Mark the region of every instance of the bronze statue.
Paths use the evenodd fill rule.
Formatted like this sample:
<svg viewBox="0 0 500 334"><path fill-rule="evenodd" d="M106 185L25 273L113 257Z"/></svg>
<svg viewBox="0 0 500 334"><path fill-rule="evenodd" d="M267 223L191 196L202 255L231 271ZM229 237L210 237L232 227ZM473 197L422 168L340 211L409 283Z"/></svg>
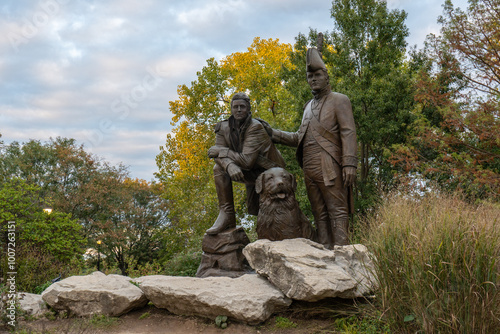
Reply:
<svg viewBox="0 0 500 334"><path fill-rule="evenodd" d="M297 147L296 156L303 169L308 196L311 204L317 230L318 242L332 249L334 245L348 245L348 214L353 212L352 186L356 178L357 156L357 145L355 125L350 101L347 96L331 91L327 69L318 50L310 47L307 51L306 69L307 73L307 80L314 96L305 106L301 126L297 132L291 133L273 129L272 141L276 143Z"/></svg>
<svg viewBox="0 0 500 334"><path fill-rule="evenodd" d="M294 176L282 168L277 167L269 169L261 174L257 179L256 184L256 191L260 197L260 205L258 214L256 231L259 239L267 239L273 241L296 238L304 238L313 239L314 231L307 217L303 214L295 197L296 183Z"/></svg>
<svg viewBox="0 0 500 334"><path fill-rule="evenodd" d="M245 93L235 93L231 101L231 110L232 116L227 120L217 123L215 127L216 136L215 145L208 150L208 156L215 159L214 178L219 204L219 215L213 226L205 232L209 235L214 235L236 226L232 181L240 182L246 184L248 213L257 216L259 208L259 197L255 190L255 182L260 173L272 167L284 167L285 163L280 153L273 144L269 135L260 120L252 119L250 99Z"/></svg>

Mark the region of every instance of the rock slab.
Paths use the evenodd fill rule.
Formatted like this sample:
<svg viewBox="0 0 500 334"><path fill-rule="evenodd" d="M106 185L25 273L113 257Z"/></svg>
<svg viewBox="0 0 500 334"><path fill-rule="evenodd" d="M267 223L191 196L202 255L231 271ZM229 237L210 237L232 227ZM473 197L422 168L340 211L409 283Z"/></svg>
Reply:
<svg viewBox="0 0 500 334"><path fill-rule="evenodd" d="M325 298L336 297L349 299L364 296L376 288L372 270L373 266L370 255L365 246L360 244L343 246L335 246L333 251L326 248L322 245L307 239L299 238L280 241L270 241L266 239L259 240L246 246L243 253L252 267L259 274L265 277L288 297L292 299L314 302Z"/></svg>
<svg viewBox="0 0 500 334"><path fill-rule="evenodd" d="M140 277L134 280L144 292L149 300L158 308L164 308L177 315L193 315L208 318L213 320L218 316L222 315L234 320L253 325L258 324L268 319L273 313L283 310L291 304L291 300L284 296L283 293L270 284L266 279L254 274L247 274L237 278L221 277L197 278L193 277L178 277L157 275Z"/></svg>
<svg viewBox="0 0 500 334"><path fill-rule="evenodd" d="M130 282L130 278L119 275L106 275L97 271L89 275L83 276L72 276L55 283L50 286L42 293L42 297L45 302L55 310L64 311L68 311L70 315L83 316L90 316L94 314L103 314L109 316L119 316L128 312L133 309L145 306L148 301L142 290Z"/></svg>

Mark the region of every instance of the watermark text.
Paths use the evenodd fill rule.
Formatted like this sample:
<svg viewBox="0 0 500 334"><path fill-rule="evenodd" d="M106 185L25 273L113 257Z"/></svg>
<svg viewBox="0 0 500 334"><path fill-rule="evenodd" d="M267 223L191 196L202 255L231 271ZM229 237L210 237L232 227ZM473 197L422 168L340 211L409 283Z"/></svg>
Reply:
<svg viewBox="0 0 500 334"><path fill-rule="evenodd" d="M8 320L8 324L12 326L16 326L16 302L17 292L16 281L17 277L16 256L16 225L15 221L8 221L7 229L7 268L8 268L6 281L7 291L7 298L5 310L6 316Z"/></svg>

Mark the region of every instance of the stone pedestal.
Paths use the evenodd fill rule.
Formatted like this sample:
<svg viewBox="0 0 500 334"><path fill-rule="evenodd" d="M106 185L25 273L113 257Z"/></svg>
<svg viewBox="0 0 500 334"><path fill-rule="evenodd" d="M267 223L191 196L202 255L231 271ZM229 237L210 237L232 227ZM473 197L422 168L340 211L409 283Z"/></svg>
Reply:
<svg viewBox="0 0 500 334"><path fill-rule="evenodd" d="M238 227L227 230L216 235L211 235L205 234L202 243L202 248L203 252L201 262L196 275L198 277L238 277L243 275L252 271L246 259L242 253L242 249L250 242L247 235L242 227Z"/></svg>

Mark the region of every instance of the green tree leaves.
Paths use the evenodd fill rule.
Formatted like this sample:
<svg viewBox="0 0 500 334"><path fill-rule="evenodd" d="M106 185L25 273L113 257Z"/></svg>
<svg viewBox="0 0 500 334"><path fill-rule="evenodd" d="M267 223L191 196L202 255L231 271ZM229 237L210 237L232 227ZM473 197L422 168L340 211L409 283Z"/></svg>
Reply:
<svg viewBox="0 0 500 334"><path fill-rule="evenodd" d="M89 247L95 248L97 239L104 242L100 252L104 252L110 265L117 264L125 275L130 264L141 265L157 260L162 252L160 232L168 227L168 203L159 194L159 186L140 180L129 180L126 168L120 165L115 167L88 153L72 139L58 138L45 143L35 140L22 144L15 142L0 149L0 179L6 186L5 191L16 191L12 180L17 177L24 181L27 187L37 187L35 200L27 197L16 205L33 203L48 203L55 209L48 220L40 219L35 216L26 218L31 224L26 231L29 235L36 231L52 231L51 233L39 232L35 241L42 243L46 252L57 256L59 249L65 249L74 256L81 256L84 251L61 243L65 240L71 244L78 235L87 239ZM55 232L68 237L57 243L51 243L50 238ZM67 216L79 227L78 231L66 227L69 222ZM53 224L57 218L58 225ZM25 194L33 194L31 190ZM74 245L81 245L74 241Z"/></svg>
<svg viewBox="0 0 500 334"><path fill-rule="evenodd" d="M359 161L357 191L357 208L360 213L373 206L382 191L387 191L392 186L393 178L387 152L393 145L405 142L407 130L413 119L411 112L413 105L413 68L405 57L408 30L405 24L406 12L398 10L388 10L386 2L373 0L333 0L331 15L334 20L334 29L327 41L329 45L324 51L326 62L331 74L332 89L345 94L351 99L359 144Z"/></svg>
<svg viewBox="0 0 500 334"><path fill-rule="evenodd" d="M5 232L5 226L8 221L15 221L17 229L19 244L27 243L38 247L50 253L59 260L66 262L70 260L76 255L83 253L84 238L81 232L81 227L71 215L59 212L55 212L49 215L43 211L40 199L40 188L35 185L31 185L21 179L12 179L2 184L0 188L0 221L2 224L2 231Z"/></svg>
<svg viewBox="0 0 500 334"><path fill-rule="evenodd" d="M49 215L43 211L43 201L41 195L40 187L32 185L21 179L14 178L0 184L0 250L2 254L7 254L7 247L15 250L14 255L18 276L24 278L19 282L18 291L32 291L35 287L44 283L50 278L54 278L57 274L70 272L70 264L77 266L81 262L85 240L81 231L81 226L77 223L76 219L72 219L70 214L55 212ZM15 226L15 238L8 238L7 228L9 221L13 221ZM12 271L12 268L6 268L7 263L2 256L2 263L0 263L0 273Z"/></svg>

